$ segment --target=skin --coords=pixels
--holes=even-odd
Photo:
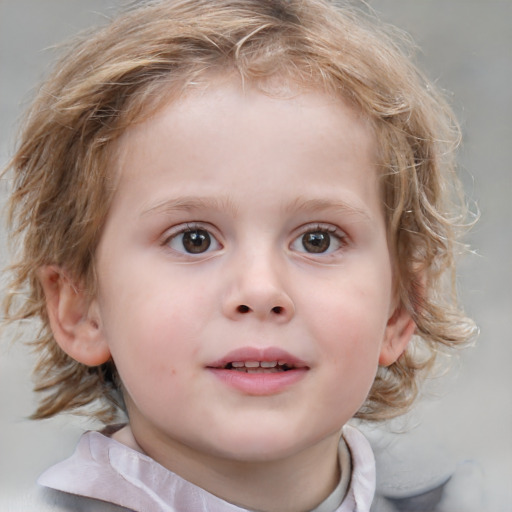
[[[55,338],[68,353],[85,364],[98,364],[113,357],[123,384],[131,424],[116,435],[116,439],[147,454],[164,466],[226,500],[251,509],[270,511],[310,510],[330,493],[338,481],[337,447],[342,427],[364,403],[379,365],[390,365],[401,354],[414,330],[413,322],[396,301],[376,164],[375,138],[368,124],[347,104],[320,91],[299,92],[287,98],[271,97],[234,81],[216,82],[167,105],[152,118],[128,130],[119,141],[116,164],[118,186],[96,254],[98,295],[88,303],[62,270],[51,266],[40,272]],[[300,360],[303,370],[294,382],[271,391],[258,385],[250,392],[234,387],[210,367],[234,350],[262,350],[282,350]],[[199,253],[189,253],[191,236],[209,240],[198,244]]]

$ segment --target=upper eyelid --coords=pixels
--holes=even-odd
[[[220,232],[215,226],[208,222],[202,221],[187,221],[168,228],[163,232],[162,237],[165,239],[187,231],[191,231],[201,229],[207,231],[218,239],[221,238]],[[291,235],[292,239],[304,233],[317,230],[320,231],[326,231],[330,233],[335,234],[342,238],[348,237],[347,231],[334,224],[326,222],[311,222],[302,225],[294,229]]]
[[[170,245],[172,239],[188,231],[201,230],[207,231],[209,234],[222,249],[224,247],[224,243],[218,229],[216,229],[213,225],[206,222],[198,221],[188,221],[183,223],[173,226],[165,230],[159,238],[160,240],[159,244],[163,247]],[[197,254],[203,254],[202,252]]]
[[[292,237],[294,239],[302,234],[313,231],[326,231],[332,234],[336,235],[340,238],[348,238],[347,231],[334,224],[329,223],[325,222],[313,222],[305,224],[294,230]]]
[[[289,250],[295,252],[293,247],[295,243],[297,243],[302,236],[309,232],[322,231],[329,233],[332,236],[337,239],[338,247],[332,251],[328,251],[315,253],[316,252],[299,251],[302,255],[314,260],[325,260],[328,258],[334,258],[338,257],[348,249],[351,245],[351,239],[345,230],[334,224],[326,222],[312,222],[303,225],[296,229],[291,237],[289,244],[288,243]]]
[[[186,221],[188,222],[181,223],[166,229],[161,236],[165,239],[168,239],[172,237],[188,231],[201,230],[207,231],[209,233],[218,238],[217,231],[210,223],[198,221]]]
[[[214,231],[218,231],[210,224],[206,222],[196,221],[188,221],[173,226],[164,231],[160,238],[159,245],[166,253],[171,254],[183,262],[197,262],[209,259],[224,249],[224,245],[219,236]],[[195,252],[187,251],[184,245],[180,249],[173,247],[173,243],[179,236],[191,231],[206,231],[210,236],[213,245],[209,244],[205,251]]]
[[[187,221],[166,229],[161,235],[162,245],[165,245],[172,238],[187,231],[200,230],[205,230],[216,239],[219,244],[224,245],[222,241],[223,238],[218,228],[206,221]],[[308,222],[298,227],[293,230],[290,237],[292,242],[298,237],[308,232],[315,231],[326,231],[336,236],[341,240],[349,239],[350,237],[345,229],[343,229],[336,225],[328,222]]]

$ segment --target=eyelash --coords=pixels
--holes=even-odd
[[[213,234],[211,226],[198,223],[187,223],[171,230],[166,233],[161,246],[165,246],[179,254],[191,256],[195,254],[200,255],[204,254],[206,252],[211,252],[210,248],[212,244],[216,245],[215,249],[222,248],[222,244],[219,242],[218,237]],[[195,252],[186,250],[183,240],[181,243],[182,247],[180,248],[172,247],[172,242],[178,240],[178,236],[196,232],[194,233],[203,232],[208,235],[208,244],[205,251],[201,251]]]
[[[307,254],[311,257],[329,257],[339,250],[347,246],[348,242],[348,235],[342,230],[333,225],[318,223],[316,224],[303,226],[298,233],[293,239],[289,247],[292,248],[294,244],[304,243],[304,238],[308,233],[312,234],[317,233],[327,233],[329,236],[329,244],[325,251],[311,252],[304,250],[297,250],[301,253]],[[333,237],[337,241],[338,247],[331,249],[331,243]]]
[[[346,246],[348,237],[346,233],[333,225],[317,223],[317,224],[303,226],[296,232],[289,246],[290,249],[299,253],[306,254],[310,257],[328,257]],[[197,255],[199,256],[222,248],[222,244],[218,240],[219,237],[214,234],[211,226],[200,223],[187,223],[167,232],[161,244],[179,254],[190,256]],[[187,249],[184,240],[179,241],[179,236],[189,234],[192,236],[187,240],[191,246]],[[320,237],[316,238],[313,236],[309,241],[304,238],[309,234],[327,234],[327,238]],[[306,249],[305,243],[311,243],[310,251]],[[173,242],[180,244],[180,247],[173,247]],[[333,237],[336,242],[333,249],[332,242]],[[202,242],[206,243],[206,247],[201,247]],[[324,249],[321,245],[326,243],[328,244]],[[195,246],[199,249],[197,251],[193,250]]]

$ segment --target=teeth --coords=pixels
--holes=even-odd
[[[248,368],[245,370],[247,373],[266,373],[264,374],[271,373],[276,373],[280,371],[276,368],[268,368],[266,369],[262,367],[257,367],[259,368]],[[239,371],[244,371],[244,370],[236,370]]]
[[[284,361],[235,361],[230,363],[230,368],[241,371],[248,371],[252,373],[264,371],[269,371],[273,370],[278,371],[284,369],[279,367],[283,367],[288,370],[291,367]]]

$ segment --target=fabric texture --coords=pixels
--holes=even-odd
[[[98,432],[88,432],[82,436],[73,455],[44,472],[38,481],[42,486],[71,495],[66,498],[70,503],[69,510],[121,511],[126,510],[137,512],[247,512],[247,510],[220,499],[163,467],[150,458]],[[351,464],[351,476],[347,491],[341,504],[329,509],[335,499],[331,494],[314,512],[369,512],[375,489],[375,463],[371,447],[363,435],[354,427],[344,426],[343,438],[350,452]],[[89,508],[88,502],[96,502],[96,507]],[[54,510],[67,510],[61,507]],[[46,496],[51,496],[49,489]]]

